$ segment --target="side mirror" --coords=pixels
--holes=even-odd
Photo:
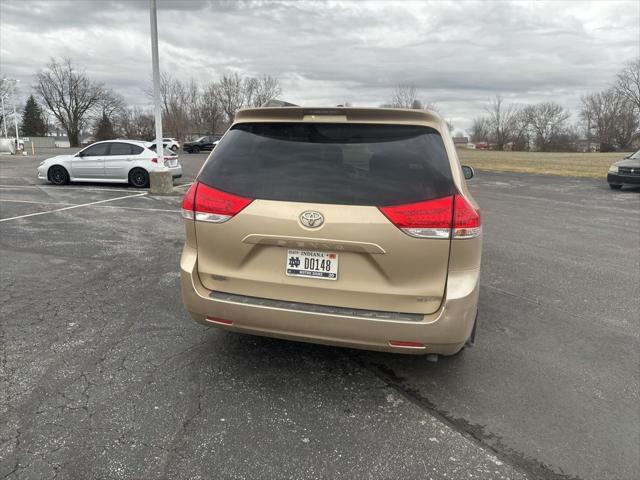
[[[469,166],[463,165],[462,168],[464,176],[465,179],[468,180],[474,177],[475,173],[473,168]]]

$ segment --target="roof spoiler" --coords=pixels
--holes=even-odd
[[[441,130],[449,132],[445,123],[436,112],[424,110],[348,107],[294,107],[286,106],[251,108],[239,110],[236,114],[235,121],[241,121],[245,122],[256,121],[302,121],[307,116],[340,116],[351,122],[389,122],[393,123],[416,122],[421,125],[425,122],[440,124]]]

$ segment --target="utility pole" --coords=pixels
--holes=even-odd
[[[18,124],[16,111],[15,106],[15,102],[13,102],[13,112],[15,129],[16,147],[16,151],[19,150],[19,141]]]
[[[162,124],[162,116],[160,90],[159,56],[158,51],[157,15],[156,0],[149,0],[150,16],[152,55],[153,79],[153,84],[155,119],[156,151],[158,158],[158,165],[164,167],[163,143]]]

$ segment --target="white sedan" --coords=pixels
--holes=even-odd
[[[116,183],[128,183],[134,187],[143,188],[149,186],[149,172],[160,169],[156,152],[149,148],[153,143],[129,140],[108,140],[94,143],[73,155],[61,155],[44,160],[38,167],[38,179],[46,180],[56,185],[63,185],[73,181]],[[182,169],[176,154],[165,149],[164,162],[174,179],[182,177]]]
[[[176,138],[163,138],[163,144],[164,148],[166,148],[175,152],[180,148],[180,145]]]

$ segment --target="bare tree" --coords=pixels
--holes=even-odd
[[[615,145],[624,150],[631,148],[633,140],[640,135],[640,115],[634,103],[629,100],[628,97],[623,97],[619,105],[615,123],[613,140]]]
[[[409,109],[414,108],[415,103],[413,102],[418,102],[417,93],[416,87],[412,85],[398,85],[395,89],[392,95],[390,103],[391,107],[396,108],[404,108]]]
[[[512,104],[504,104],[503,98],[499,95],[496,96],[485,109],[488,114],[488,120],[493,141],[495,142],[497,150],[504,150],[505,145],[509,142],[513,140],[517,117],[518,107]]]
[[[617,81],[615,87],[619,94],[626,98],[626,99],[633,104],[638,114],[640,115],[640,57],[638,59],[628,62],[623,69],[617,76]]]
[[[224,75],[218,83],[218,87],[216,91],[217,100],[222,110],[226,116],[227,123],[231,123],[233,120],[237,111],[241,109],[245,105],[247,98],[247,91],[245,87],[245,83],[241,77],[236,73],[232,75]]]
[[[198,114],[198,120],[199,130],[203,133],[213,134],[220,133],[228,126],[225,122],[225,115],[219,103],[217,91],[218,85],[213,82],[204,87],[199,104]]]
[[[166,73],[161,76],[160,91],[162,104],[163,124],[166,128],[167,135],[172,135],[182,140],[189,129],[189,121],[187,109],[188,99],[188,85]],[[149,92],[151,96],[153,92]]]
[[[185,81],[175,78],[168,74],[164,74],[161,79],[161,92],[163,115],[163,121],[167,132],[183,140],[187,134],[215,134],[225,130],[233,120],[237,111],[242,108],[249,106],[260,106],[270,99],[279,96],[282,92],[278,79],[267,75],[260,77],[242,77],[236,73],[232,75],[225,75],[217,82],[212,82],[202,85],[191,79]],[[147,95],[151,96],[153,92],[149,91]]]
[[[544,102],[538,104],[527,106],[523,111],[526,122],[533,132],[537,149],[541,151],[547,151],[552,144],[556,141],[556,137],[562,133],[566,126],[566,122],[570,115],[561,105],[553,102]]]
[[[246,100],[247,106],[254,107],[259,107],[265,104],[268,100],[276,98],[282,94],[282,90],[277,78],[272,77],[269,75],[265,75],[261,77],[250,77],[245,80],[245,85],[247,101]]]
[[[513,119],[513,132],[511,141],[512,143],[512,150],[523,151],[530,150],[531,144],[531,127],[528,115],[525,107],[516,107],[516,112]]]
[[[103,89],[99,99],[94,109],[94,138],[104,140],[114,137],[120,129],[118,123],[125,108],[125,102],[123,96],[111,89]]]
[[[96,104],[96,114],[100,117],[105,116],[111,119],[120,113],[125,107],[124,97],[112,89],[105,89],[103,88],[100,96]]]
[[[469,131],[470,140],[475,143],[482,142],[489,142],[490,129],[489,120],[485,117],[477,117],[472,120],[472,124]]]
[[[0,97],[7,97],[13,94],[15,89],[15,82],[9,79],[5,78],[0,78]]]
[[[427,102],[423,104],[423,109],[433,111],[439,114],[440,114],[440,108],[436,102]]]
[[[155,133],[155,119],[151,112],[146,112],[138,107],[123,109],[119,114],[118,119],[118,123],[120,130],[120,134],[129,139],[137,139],[150,141],[154,139]]]
[[[12,81],[6,78],[0,78],[0,98],[3,98],[5,100],[5,109],[7,106],[6,100],[10,97],[15,93],[15,82]],[[4,111],[0,111],[0,128],[8,128],[5,124],[8,120],[8,109]]]
[[[616,145],[621,148],[627,148],[637,133],[639,121],[635,106],[629,99],[614,87],[604,91],[586,95],[581,98],[582,106],[580,115],[584,119],[589,119],[590,125],[599,140],[601,152],[613,149]]]
[[[35,89],[48,109],[56,118],[66,132],[71,146],[75,147],[79,145],[79,139],[80,133],[92,110],[98,103],[102,96],[103,90],[101,85],[89,79],[83,70],[76,69],[68,58],[59,62],[52,58],[46,69],[36,74],[36,82]]]

